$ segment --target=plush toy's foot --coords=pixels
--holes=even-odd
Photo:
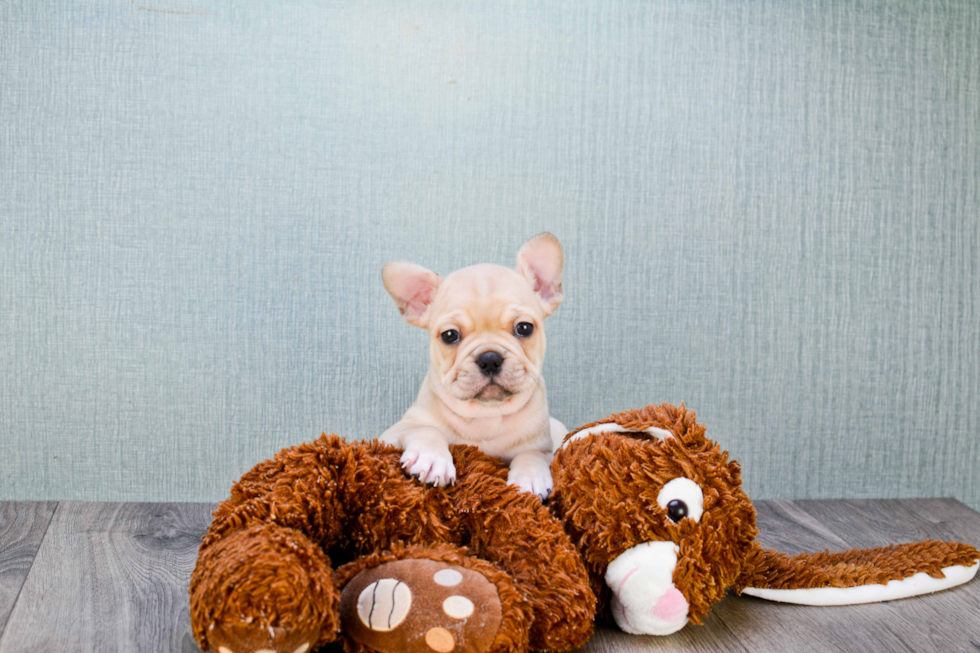
[[[191,582],[191,621],[195,636],[202,649],[216,653],[305,653],[335,639],[339,623],[338,615],[339,592],[334,582],[329,560],[316,545],[298,531],[273,524],[264,524],[231,533],[217,542],[203,546]]]
[[[357,646],[348,646],[349,650],[374,651],[382,653],[477,653],[526,650],[527,628],[524,616],[507,614],[501,594],[507,602],[513,589],[506,575],[484,561],[473,559],[452,550],[449,555],[439,555],[440,549],[413,553],[436,557],[404,557],[366,566],[356,561],[351,564],[361,568],[344,584],[340,601],[340,619],[345,637]]]
[[[212,650],[218,653],[308,653],[317,639],[320,633],[306,633],[274,627],[264,629],[251,627],[246,624],[218,624],[209,634]]]

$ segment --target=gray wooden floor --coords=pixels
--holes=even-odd
[[[187,587],[200,537],[210,521],[211,505],[199,504],[0,503],[0,652],[199,652],[189,630]],[[601,628],[582,652],[706,651],[980,651],[980,579],[962,587],[929,596],[863,606],[820,608],[780,605],[746,597],[730,596],[714,608],[704,627],[689,626],[669,638],[637,637]],[[905,500],[756,502],[763,544],[789,552],[874,546],[932,538],[980,544],[980,514],[951,499]]]

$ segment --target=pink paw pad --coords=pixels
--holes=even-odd
[[[684,617],[687,613],[689,605],[681,592],[675,588],[670,588],[664,595],[660,597],[651,611],[652,615],[666,622],[674,622]]]

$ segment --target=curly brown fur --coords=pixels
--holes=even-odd
[[[783,589],[860,586],[904,578],[921,571],[938,578],[946,566],[974,566],[980,554],[970,545],[926,541],[867,550],[792,556],[759,548],[754,508],[741,489],[741,469],[717,444],[707,438],[693,411],[664,404],[616,414],[581,428],[612,424],[628,433],[594,430],[560,448],[551,467],[556,489],[549,509],[560,525],[536,499],[507,484],[507,469],[473,447],[452,447],[459,482],[448,488],[427,487],[406,476],[399,465],[400,451],[378,442],[345,442],[334,435],[284,450],[244,475],[216,511],[191,580],[191,616],[194,635],[205,650],[236,640],[249,647],[291,651],[304,644],[332,642],[342,624],[337,614],[338,594],[346,605],[379,574],[408,569],[401,578],[432,578],[430,565],[439,560],[479,572],[470,575],[499,598],[502,616],[488,625],[483,643],[496,653],[521,653],[528,648],[562,650],[583,644],[589,636],[596,605],[608,619],[611,593],[605,578],[606,569],[627,550],[648,551],[666,541],[677,546],[669,582],[684,598],[686,613],[670,622],[680,629],[687,619],[698,624],[729,587]],[[670,518],[658,502],[664,485],[680,476],[690,480],[703,505],[700,519]],[[372,650],[348,638],[345,646],[357,653]],[[645,431],[653,427],[671,432],[664,440]],[[420,559],[420,565],[402,565],[405,559]]]
[[[972,546],[954,542],[922,541],[861,550],[852,550],[836,553],[803,553],[791,556],[780,552],[758,548],[753,551],[745,561],[745,570],[734,588],[740,593],[746,587],[765,589],[805,589],[821,587],[851,587],[874,584],[885,584],[893,580],[901,580],[922,572],[936,578],[945,578],[942,569],[953,565],[972,566],[980,557],[980,552]]]
[[[531,650],[560,650],[570,642],[585,642],[592,633],[595,599],[584,584],[587,574],[581,557],[564,532],[551,526],[557,524],[537,497],[523,492],[514,493],[504,477],[481,474],[465,474],[457,480],[456,506],[468,537],[466,544],[480,557],[495,563],[508,571],[519,585],[536,589],[524,599],[535,617],[531,625],[529,640]]]
[[[324,436],[315,441],[288,448],[277,453],[274,460],[260,463],[232,486],[232,497],[219,505],[203,546],[208,546],[229,531],[268,521],[300,530],[323,548],[334,548],[333,556],[348,559],[398,541],[413,543],[458,541],[461,537],[452,521],[442,518],[453,514],[445,489],[424,487],[406,477],[400,466],[398,450],[377,441],[349,443],[335,435]]]
[[[644,429],[655,427],[670,431],[674,436],[682,439],[690,445],[705,440],[706,427],[696,422],[696,414],[686,408],[683,401],[678,408],[666,402],[659,405],[649,405],[640,409],[631,409],[610,415],[605,418],[581,426],[568,433],[565,437],[566,441],[582,430],[602,424],[615,424],[629,430],[635,431],[635,437],[649,439],[648,435],[643,433]]]
[[[507,469],[473,447],[452,447],[460,482],[449,488],[427,487],[406,476],[399,463],[400,451],[379,442],[347,442],[336,436],[323,436],[316,441],[283,450],[271,461],[261,462],[232,487],[231,497],[220,505],[202,545],[191,583],[191,616],[194,635],[204,650],[218,646],[212,633],[232,631],[250,641],[263,636],[260,631],[281,627],[315,637],[316,646],[334,640],[337,634],[337,593],[343,582],[332,577],[331,562],[355,561],[360,566],[386,555],[401,555],[409,546],[418,557],[429,546],[433,556],[471,556],[477,566],[485,565],[499,589],[506,616],[493,650],[514,653],[528,648],[568,649],[583,644],[590,634],[595,602],[584,566],[563,531],[537,500],[506,484]]]
[[[661,428],[671,431],[676,437],[654,442],[643,433],[632,437],[609,433],[592,434],[557,453],[552,469],[557,491],[551,506],[583,556],[601,609],[606,616],[610,592],[603,578],[609,562],[630,548],[648,541],[671,541],[681,547],[673,582],[690,603],[689,619],[698,624],[712,604],[721,599],[740,573],[741,562],[758,534],[753,506],[740,487],[740,468],[719,446],[704,437],[704,428],[697,424],[694,412],[664,404],[618,414],[588,426],[612,422],[630,429]],[[658,492],[667,481],[683,475],[701,485],[704,496],[704,515],[698,525],[686,519],[675,525],[657,503]]]
[[[262,624],[250,636],[256,649],[272,642],[265,639],[269,628],[283,629],[298,636],[293,648],[303,643],[321,644],[332,641],[339,624],[335,616],[339,595],[334,585],[329,559],[300,532],[271,523],[257,524],[236,532],[207,548],[202,547],[198,564],[191,578],[191,604],[194,609],[193,632],[199,642],[209,641],[218,646],[240,633],[225,632],[228,623]]]
[[[903,579],[920,572],[943,579],[943,567],[972,567],[980,556],[975,548],[965,544],[932,541],[834,553],[788,555],[762,548],[754,541],[758,534],[753,505],[741,489],[741,469],[718,445],[706,438],[692,411],[666,404],[614,414],[570,432],[551,466],[555,482],[555,497],[550,505],[583,555],[602,611],[607,617],[612,594],[605,575],[611,563],[624,553],[642,544],[672,542],[678,546],[671,582],[689,604],[687,618],[697,624],[728,588],[795,589],[865,586]],[[674,524],[657,501],[664,484],[681,476],[695,482],[704,500],[700,520],[681,518]],[[646,432],[653,427],[671,432],[672,438]],[[675,619],[673,625],[682,626],[684,621]],[[587,428],[589,433],[574,437]]]

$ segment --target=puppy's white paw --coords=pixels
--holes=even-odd
[[[409,474],[416,477],[424,483],[442,487],[453,484],[456,478],[456,472],[452,456],[448,449],[427,449],[407,448],[400,459],[402,466]]]
[[[551,453],[531,450],[523,452],[514,457],[510,464],[510,468],[508,476],[508,483],[516,486],[525,492],[533,494],[544,500],[549,496],[553,488],[550,466],[553,457]]]
[[[511,469],[508,476],[508,483],[516,486],[523,491],[537,496],[543,500],[550,495],[553,488],[553,483],[550,471],[533,475],[522,474],[518,471]]]

